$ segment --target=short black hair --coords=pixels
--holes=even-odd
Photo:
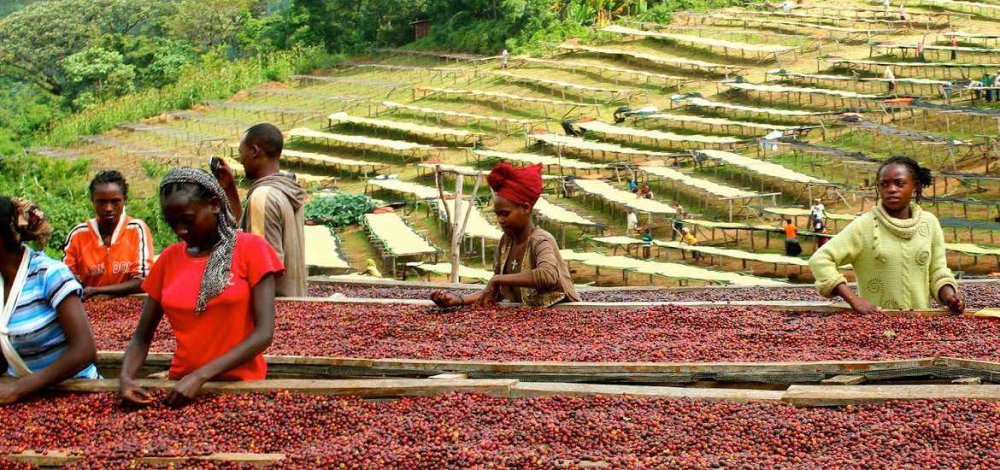
[[[786,223],[791,224],[792,222],[792,220],[790,219],[785,219],[785,221]]]
[[[244,138],[245,142],[249,145],[256,146],[262,150],[268,157],[275,158],[279,157],[283,148],[283,136],[279,128],[270,123],[260,123],[250,127],[245,131]]]
[[[127,199],[128,195],[128,185],[123,175],[118,170],[106,170],[98,173],[90,183],[89,188],[90,197],[92,197],[97,187],[104,184],[117,184],[121,189],[123,194]]]
[[[893,156],[882,163],[879,167],[876,174],[876,178],[880,177],[881,173],[885,167],[895,164],[907,167],[911,174],[911,177],[918,183],[917,194],[918,202],[922,193],[922,188],[933,185],[933,177],[930,169],[922,166],[915,160],[909,157],[903,156]]]

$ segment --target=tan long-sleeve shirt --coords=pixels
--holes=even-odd
[[[510,274],[522,272],[529,268],[537,285],[542,286],[539,289],[501,286],[501,293],[506,300],[532,306],[547,307],[562,301],[570,301],[577,302],[581,300],[575,289],[568,267],[561,257],[557,242],[550,233],[535,226],[531,233],[522,259],[512,267],[512,272],[504,273],[503,269],[507,263],[514,240],[504,235],[500,241],[495,259],[494,274]]]

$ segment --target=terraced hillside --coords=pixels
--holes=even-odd
[[[952,268],[971,275],[996,271],[1000,262],[1000,176],[998,172],[1000,108],[991,98],[1000,88],[970,88],[970,81],[1000,72],[999,4],[919,0],[900,8],[850,1],[806,3],[790,10],[768,5],[678,15],[671,25],[622,21],[601,27],[596,41],[553,44],[544,57],[511,56],[505,68],[501,58],[435,51],[384,50],[374,57],[355,57],[335,68],[241,92],[229,99],[170,113],[98,136],[84,136],[71,148],[34,150],[54,158],[96,156],[94,167],[122,167],[133,179],[146,179],[140,160],[204,166],[210,155],[226,155],[233,162],[241,130],[259,121],[274,122],[286,132],[286,165],[317,198],[331,191],[371,194],[385,202],[404,202],[394,215],[370,218],[333,236],[311,229],[310,263],[334,271],[364,268],[366,259],[382,260],[384,274],[443,277],[447,252],[453,203],[442,204],[436,183],[451,192],[460,173],[468,196],[478,174],[502,159],[516,164],[543,163],[547,177],[544,201],[536,209],[537,221],[561,239],[578,284],[708,284],[768,285],[812,280],[804,259],[783,256],[780,219],[791,216],[805,229],[810,202],[822,198],[834,233],[874,203],[873,176],[880,161],[894,154],[911,155],[935,169],[937,179],[923,203],[943,220]],[[487,186],[481,183],[463,247],[464,279],[487,277],[499,232],[489,208]],[[655,239],[652,259],[640,260],[639,240],[624,227],[630,208],[651,228]],[[699,236],[698,249],[672,242],[672,220],[680,219]],[[626,190],[629,177],[650,185],[653,199],[642,199]],[[806,257],[815,248],[816,235],[804,230]],[[425,266],[404,269],[404,261],[425,260]],[[151,192],[153,182],[138,185]]]

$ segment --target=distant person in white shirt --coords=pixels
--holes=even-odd
[[[811,206],[810,213],[811,226],[816,229],[816,232],[820,232],[825,225],[824,221],[825,215],[825,207],[821,200],[822,199],[816,199],[814,204]]]
[[[502,69],[507,69],[508,65],[509,54],[507,49],[503,49],[501,53],[501,57]]]
[[[627,230],[629,234],[636,234],[639,232],[639,228],[638,217],[634,211],[629,211],[627,218]]]

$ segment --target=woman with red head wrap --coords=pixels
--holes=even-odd
[[[494,193],[494,212],[504,233],[498,246],[494,266],[494,275],[483,291],[463,297],[439,291],[432,294],[432,300],[441,307],[448,307],[472,304],[483,306],[494,304],[501,299],[533,306],[547,307],[562,301],[579,301],[568,268],[560,256],[558,244],[551,234],[533,224],[531,218],[533,207],[542,193],[541,164],[518,168],[502,162],[494,167],[487,180]]]

